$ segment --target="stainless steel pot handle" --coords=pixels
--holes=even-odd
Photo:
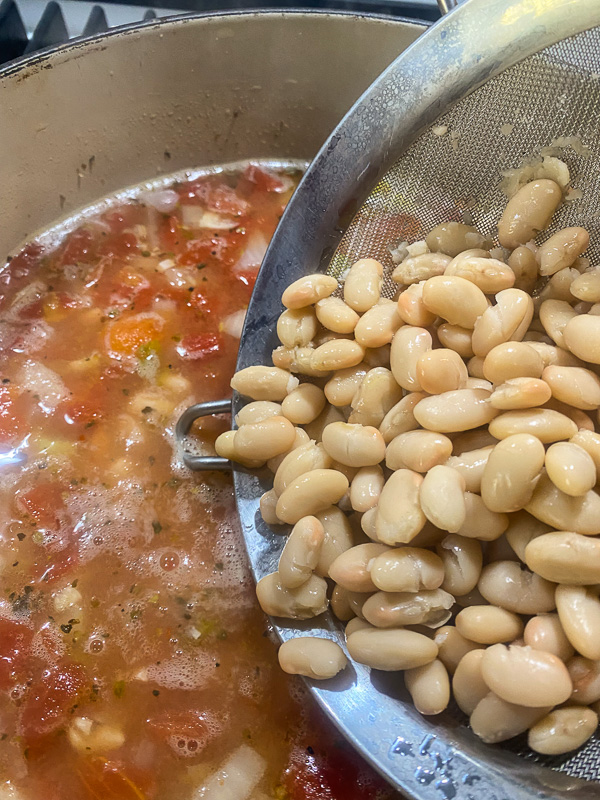
[[[187,468],[194,470],[206,471],[210,470],[227,471],[232,471],[232,463],[227,459],[216,456],[201,456],[193,455],[185,450],[184,439],[189,432],[194,421],[199,418],[216,414],[231,413],[231,398],[201,403],[188,407],[178,419],[175,430],[176,441],[181,449],[183,462]]]

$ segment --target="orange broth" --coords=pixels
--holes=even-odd
[[[241,322],[263,253],[301,173],[250,166],[176,181],[152,193],[141,191],[84,219],[55,246],[31,242],[0,273],[0,784],[11,800],[193,800],[208,777],[241,745],[247,745],[267,761],[263,776],[249,797],[282,800],[364,800],[391,795],[310,703],[301,683],[279,671],[272,631],[257,605],[237,523],[230,477],[216,473],[192,474],[174,456],[173,431],[177,417],[189,403],[229,396]],[[199,433],[207,450],[229,420],[207,419]]]

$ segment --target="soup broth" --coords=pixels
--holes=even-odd
[[[364,766],[310,702],[300,683],[279,671],[270,624],[258,608],[236,518],[230,477],[217,473],[192,474],[183,467],[174,449],[174,422],[189,403],[228,396],[244,314],[267,243],[300,176],[299,169],[253,165],[177,177],[152,188],[144,187],[84,215],[65,232],[35,239],[7,263],[0,278],[0,798],[14,800],[186,800],[194,798],[249,800],[359,800],[391,796],[385,785]],[[200,446],[211,452],[215,437],[228,427],[228,418],[211,418],[199,428]]]

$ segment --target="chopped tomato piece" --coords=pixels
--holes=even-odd
[[[280,191],[284,188],[284,183],[279,176],[269,171],[254,164],[249,164],[244,171],[242,178],[247,181],[255,185],[258,190],[267,192]]]
[[[123,232],[107,236],[101,244],[99,250],[100,255],[113,256],[119,258],[123,258],[138,253],[139,249],[137,239],[133,233]]]
[[[119,318],[112,323],[108,336],[109,349],[114,353],[120,355],[135,355],[140,347],[158,339],[164,326],[164,320],[157,315],[145,314]]]
[[[70,401],[62,405],[61,408],[65,420],[69,425],[76,424],[88,425],[101,416],[99,405],[97,400],[87,399],[82,401]]]
[[[65,507],[63,497],[64,488],[61,483],[47,482],[40,482],[32,488],[17,494],[17,505],[33,518],[40,527],[48,529],[56,529],[60,528],[61,517]]]
[[[33,633],[25,624],[5,618],[0,618],[0,690],[6,690],[18,677],[13,673],[22,671],[24,663],[28,657]]]
[[[143,207],[136,204],[122,205],[118,210],[108,211],[100,217],[100,220],[108,225],[113,233],[119,233],[128,228],[143,221],[144,213]]]
[[[28,276],[33,269],[38,267],[40,259],[43,254],[43,250],[42,246],[36,243],[29,243],[16,255],[10,259],[8,270],[11,277],[18,278],[22,278]]]
[[[185,184],[181,192],[182,202],[187,203],[199,203],[211,210],[235,216],[241,216],[249,210],[249,203],[238,195],[236,191],[222,182],[222,178],[216,178],[209,176]]]
[[[132,767],[128,767],[117,761],[112,761],[102,757],[94,757],[81,762],[78,768],[78,773],[82,783],[87,792],[84,800],[149,800],[152,783],[149,776],[143,775]]]
[[[211,292],[204,288],[207,284],[201,286],[196,288],[191,295],[189,302],[190,306],[204,314],[215,314],[220,312],[222,307],[222,302],[218,292],[218,287],[215,287]]]
[[[193,360],[203,360],[217,355],[223,343],[223,338],[220,334],[208,333],[201,334],[189,335],[183,338],[176,348],[178,354],[183,358]]]
[[[67,723],[72,709],[88,682],[85,671],[80,665],[63,663],[44,669],[40,679],[30,689],[21,710],[20,727],[22,735],[29,741],[34,741],[56,731]]]
[[[37,580],[46,583],[51,583],[69,573],[78,564],[79,560],[78,552],[74,543],[69,543],[64,547],[64,540],[59,543],[59,547],[54,546],[47,548],[48,552],[48,557],[47,561],[37,560],[34,569],[34,575]]]
[[[174,252],[182,242],[182,231],[179,220],[176,216],[172,216],[163,215],[159,228],[159,239],[161,247],[168,252]]]
[[[94,259],[95,255],[95,248],[94,237],[89,229],[84,227],[75,231],[68,236],[60,256],[60,264],[67,265],[81,263],[88,263]]]

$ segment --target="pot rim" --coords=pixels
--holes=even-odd
[[[115,37],[132,35],[142,31],[153,29],[158,30],[188,24],[202,20],[213,23],[229,18],[236,19],[242,17],[255,18],[320,17],[337,17],[367,19],[425,29],[431,26],[431,21],[369,12],[353,12],[342,10],[291,8],[283,10],[277,10],[270,8],[258,8],[256,9],[235,9],[223,11],[195,12],[171,15],[157,19],[144,20],[113,27],[104,32],[87,36],[74,37],[66,42],[46,47],[26,56],[22,56],[7,62],[0,67],[0,80],[16,76],[27,70],[36,71],[51,68],[52,64],[48,62],[61,56],[76,56],[80,51],[84,51]]]

